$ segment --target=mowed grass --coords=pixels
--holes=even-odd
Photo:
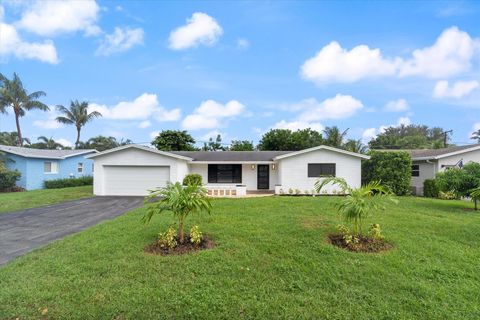
[[[214,200],[214,214],[190,219],[188,225],[199,224],[202,230],[217,242],[216,248],[182,256],[156,256],[143,253],[143,248],[171,223],[171,216],[156,217],[145,227],[140,221],[144,208],[139,209],[38,250],[0,268],[0,318],[42,318],[40,310],[48,307],[47,319],[174,319],[279,318],[302,319],[480,319],[480,214],[465,210],[472,203],[401,197],[399,205],[389,205],[386,211],[369,221],[380,223],[384,233],[394,246],[393,250],[379,254],[362,254],[348,252],[327,244],[326,237],[340,221],[332,205],[341,199],[334,197],[269,197],[263,198]]]
[[[82,198],[92,197],[93,196],[92,192],[93,188],[92,186],[84,186],[80,187],[76,187],[60,189],[45,189],[22,192],[6,193],[0,193],[0,214],[6,212],[54,204],[62,202],[74,200]]]

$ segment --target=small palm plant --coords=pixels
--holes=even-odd
[[[315,187],[317,193],[320,193],[323,188],[329,184],[333,184],[339,186],[342,191],[346,194],[346,197],[340,201],[337,205],[338,210],[345,220],[353,224],[353,234],[362,234],[363,220],[374,212],[384,208],[383,205],[387,200],[397,204],[399,202],[394,198],[392,193],[378,182],[371,182],[358,188],[353,188],[349,186],[345,179],[336,177],[328,177],[326,178],[317,180]]]
[[[477,204],[480,199],[480,186],[476,188],[475,188],[470,191],[470,196],[473,202],[474,202],[475,210],[478,210],[478,204]]]
[[[149,222],[152,218],[154,214],[160,214],[166,211],[170,211],[178,220],[179,227],[178,230],[178,239],[180,244],[185,243],[185,237],[184,228],[186,218],[191,214],[203,212],[211,213],[212,206],[210,200],[207,195],[207,190],[199,185],[191,185],[183,186],[178,182],[174,184],[170,183],[164,188],[151,192],[151,194],[145,198],[145,202],[147,205],[147,209],[143,219],[144,222]]]

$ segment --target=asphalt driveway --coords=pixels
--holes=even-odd
[[[62,238],[73,233],[78,232],[105,220],[111,219],[138,207],[143,204],[143,197],[94,197],[92,198],[82,199],[53,205],[30,209],[9,213],[2,213],[0,216],[0,265],[4,264],[16,257],[24,254],[38,247]]]

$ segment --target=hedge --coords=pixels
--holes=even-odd
[[[183,185],[187,186],[188,185],[202,185],[202,176],[199,174],[188,174],[184,177],[183,181]]]
[[[91,176],[83,176],[85,177],[73,178],[58,179],[52,180],[48,180],[44,181],[44,185],[46,189],[55,189],[62,188],[75,187],[82,186],[93,185],[93,177]]]
[[[370,151],[370,159],[362,163],[362,183],[368,183],[372,181],[379,181],[383,186],[387,187],[395,194],[400,196],[410,194],[411,192],[410,186],[411,178],[411,169],[412,163],[410,155],[406,152],[402,151]]]
[[[4,170],[0,170],[0,192],[10,191],[12,189],[16,186],[16,182],[20,179],[21,175],[21,173],[17,171]]]
[[[435,179],[426,179],[424,182],[424,187],[423,191],[424,197],[434,198],[438,198],[439,196],[439,188]]]

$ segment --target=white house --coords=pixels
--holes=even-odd
[[[476,145],[457,146],[439,149],[427,149],[405,150],[412,156],[412,176],[411,183],[413,195],[423,195],[423,184],[425,180],[434,178],[437,173],[453,167],[461,167],[470,162],[476,162],[480,163],[480,144],[474,144]]]
[[[368,156],[327,146],[320,146],[295,152],[287,151],[220,151],[216,152],[194,151],[176,151],[166,152],[143,146],[133,144],[120,147],[89,156],[94,162],[94,195],[112,195],[143,196],[148,194],[148,190],[163,187],[169,182],[181,182],[187,173],[197,173],[202,176],[204,184],[211,194],[223,196],[242,195],[249,191],[262,191],[279,193],[281,189],[287,193],[289,189],[312,192],[315,182],[319,177],[332,175],[344,178],[351,186],[356,187],[361,186],[361,161],[369,158]],[[330,187],[329,192],[333,191],[337,187]]]

